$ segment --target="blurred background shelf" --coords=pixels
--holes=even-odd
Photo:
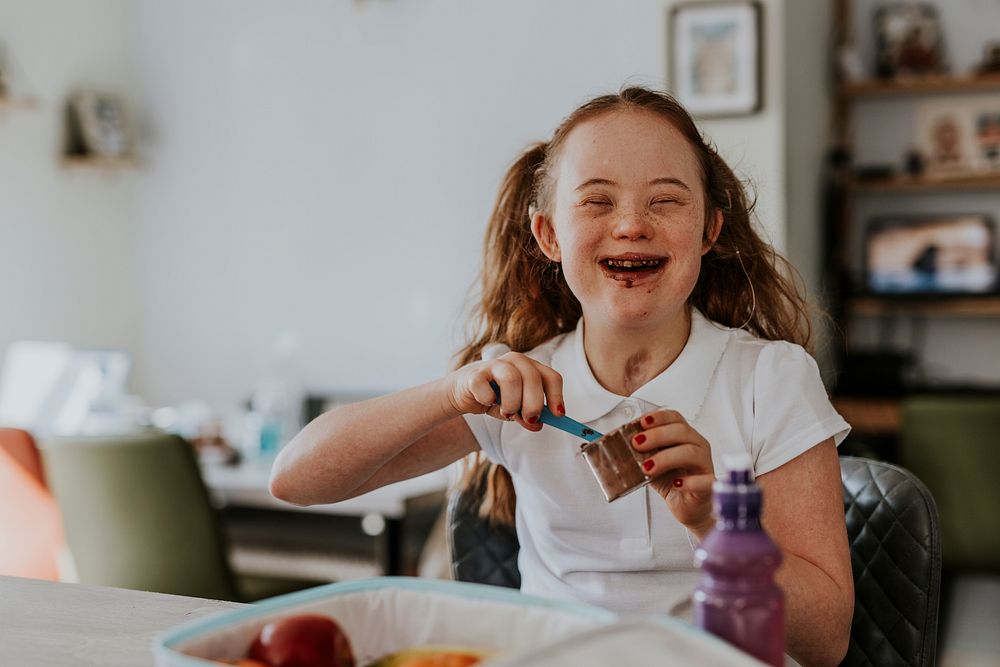
[[[966,93],[1000,91],[1000,74],[991,74],[987,75],[935,75],[902,77],[890,80],[882,80],[874,79],[865,81],[841,83],[836,91],[843,98],[851,98]]]
[[[106,170],[128,170],[137,169],[141,166],[135,157],[115,158],[85,155],[66,155],[62,157],[62,165],[66,168],[88,168]]]
[[[850,187],[855,191],[861,193],[884,194],[934,194],[952,192],[1000,190],[1000,173],[984,173],[982,174],[966,174],[950,177],[925,177],[901,175],[877,179],[863,179],[855,178],[850,181]]]
[[[831,400],[837,410],[854,429],[868,436],[894,437],[899,431],[901,420],[901,401],[899,397],[858,397],[836,396]]]
[[[1000,317],[1000,296],[931,298],[893,297],[864,296],[850,298],[848,304],[852,313],[864,316],[875,316],[888,314],[950,316],[963,317]]]
[[[11,109],[33,109],[37,107],[37,102],[34,98],[26,97],[18,97],[0,96],[0,111]]]

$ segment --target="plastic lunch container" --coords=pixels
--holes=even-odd
[[[242,659],[259,630],[269,621],[299,613],[321,613],[334,618],[350,640],[358,667],[363,667],[389,653],[425,645],[462,646],[496,651],[495,655],[481,663],[482,667],[562,667],[612,664],[608,656],[614,656],[617,663],[638,667],[666,667],[695,664],[711,667],[750,667],[758,663],[729,645],[685,623],[666,616],[646,616],[625,621],[610,611],[587,605],[523,595],[514,590],[476,584],[405,577],[384,577],[331,584],[265,600],[241,609],[226,611],[169,629],[153,640],[152,650],[157,667],[205,667],[217,660]]]

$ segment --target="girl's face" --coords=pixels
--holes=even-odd
[[[721,211],[716,214],[708,234],[705,229],[706,211],[700,166],[690,143],[664,118],[643,110],[615,111],[577,125],[565,138],[554,171],[555,184],[549,214],[538,212],[532,218],[532,231],[546,256],[560,263],[568,284],[581,303],[586,321],[599,320],[614,326],[647,326],[671,320],[681,314],[698,278],[701,258],[721,231]]]

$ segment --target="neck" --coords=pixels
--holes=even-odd
[[[585,319],[584,336],[584,348],[589,365],[596,380],[606,389],[621,396],[628,396],[669,367],[681,353],[687,341],[690,330],[691,319],[689,309],[685,306],[677,315],[655,326],[625,329]]]

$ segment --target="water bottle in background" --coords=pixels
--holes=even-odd
[[[726,476],[713,484],[713,504],[717,523],[696,551],[696,563],[702,570],[701,580],[694,593],[694,621],[696,625],[732,644],[765,663],[779,667],[784,664],[784,596],[773,577],[782,560],[780,549],[761,527],[762,497],[761,488],[754,482],[750,457],[744,454],[725,458]]]
[[[251,407],[258,420],[258,453],[262,456],[272,456],[276,454],[285,441],[288,432],[284,424],[285,420],[286,402],[284,385],[273,380],[264,383],[255,391],[251,398]]]
[[[285,331],[280,334],[276,340],[267,371],[252,393],[250,401],[252,419],[250,423],[256,428],[257,441],[256,454],[263,456],[272,456],[297,433],[302,426],[302,408],[304,400],[304,393],[300,379],[297,358],[299,343],[298,335],[293,331]]]

